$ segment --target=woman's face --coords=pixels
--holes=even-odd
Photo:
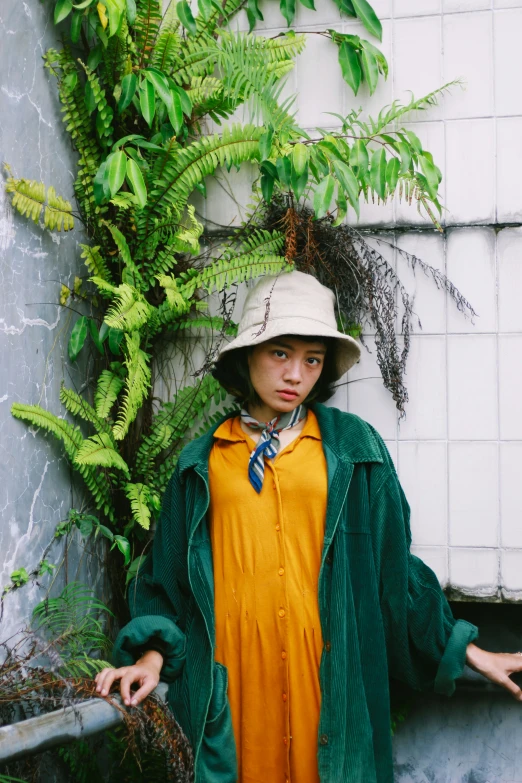
[[[256,406],[257,417],[265,421],[280,413],[291,411],[304,401],[319,378],[323,369],[326,347],[321,341],[307,342],[294,337],[281,336],[255,346],[248,356],[249,371],[252,384],[264,405],[263,411],[259,411]]]

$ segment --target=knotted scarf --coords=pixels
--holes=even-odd
[[[306,407],[300,404],[294,411],[278,415],[267,423],[261,423],[251,416],[245,408],[241,410],[241,420],[249,427],[256,430],[261,430],[259,441],[250,456],[248,470],[249,479],[257,493],[261,493],[264,477],[264,457],[271,459],[276,456],[280,448],[280,442],[279,433],[294,426],[301,421],[306,418]]]

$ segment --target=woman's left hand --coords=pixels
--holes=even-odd
[[[493,682],[500,685],[510,692],[517,701],[522,701],[522,689],[511,680],[510,675],[516,672],[522,672],[522,655],[518,655],[514,653],[493,653],[484,650],[471,643],[467,646],[466,653],[466,664]]]

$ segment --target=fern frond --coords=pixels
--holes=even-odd
[[[191,307],[191,302],[180,293],[176,280],[173,276],[165,275],[158,275],[157,278],[159,283],[165,290],[167,303],[174,315],[181,315],[189,311]]]
[[[220,259],[201,270],[192,270],[179,274],[184,281],[182,293],[185,298],[190,298],[196,289],[203,288],[209,295],[214,290],[221,291],[237,283],[244,282],[260,275],[274,275],[292,270],[293,265],[288,263],[285,257],[270,254],[262,255],[247,252],[228,259]]]
[[[243,162],[259,158],[259,140],[265,129],[258,126],[234,124],[225,128],[221,136],[212,135],[196,140],[185,148],[180,149],[177,154],[166,162],[162,177],[157,181],[150,198],[150,206],[143,210],[142,223],[139,223],[138,231],[146,229],[150,213],[160,215],[169,206],[179,213],[186,203],[195,186],[207,176],[213,173],[219,165],[238,166]]]
[[[105,432],[111,436],[112,432],[109,424],[101,418],[88,402],[73,390],[69,389],[62,385],[60,392],[60,399],[69,412],[76,416],[79,416],[93,425],[98,433]]]
[[[162,21],[161,4],[160,0],[137,0],[136,5],[136,15],[134,23],[135,44],[139,68],[147,67],[154,49],[154,43],[157,38],[160,27]]]
[[[91,246],[81,244],[80,247],[82,250],[81,256],[91,275],[100,278],[108,283],[112,283],[112,276],[105,260],[100,252],[100,246],[91,247]]]
[[[74,462],[78,465],[93,465],[108,468],[114,467],[120,470],[128,477],[130,477],[130,473],[128,465],[115,448],[114,440],[111,434],[103,432],[91,437],[83,441],[76,455]]]
[[[143,437],[142,442],[136,454],[136,460],[135,464],[137,473],[146,478],[152,468],[155,457],[165,450],[170,445],[173,433],[173,429],[170,425],[165,423],[154,428],[150,435]]]
[[[174,59],[170,73],[172,79],[181,86],[189,84],[193,77],[208,75],[212,74],[219,51],[219,47],[215,39],[206,31],[199,36],[181,39],[180,48]]]
[[[125,486],[125,494],[130,501],[132,513],[135,521],[142,527],[148,531],[151,519],[151,510],[149,507],[150,499],[150,490],[145,484],[139,483],[127,483]]]
[[[111,222],[102,220],[102,223],[107,226],[119,251],[121,257],[130,275],[133,279],[132,283],[138,290],[143,286],[143,280],[142,276],[134,262],[131,256],[130,250],[126,239],[122,232],[115,226]]]
[[[236,336],[238,327],[236,323],[226,320],[219,316],[198,316],[194,317],[183,318],[172,321],[169,320],[169,329],[174,331],[179,330],[196,330],[203,329],[210,330],[230,336]]]
[[[161,497],[165,491],[165,490],[178,461],[182,450],[181,445],[165,458],[161,460],[153,472],[149,475],[148,484],[151,490]]]
[[[140,336],[138,331],[125,335],[126,347],[126,357],[125,364],[127,368],[127,377],[125,383],[125,394],[121,402],[117,421],[113,428],[113,433],[116,440],[122,440],[127,433],[130,425],[134,420],[148,392],[151,382],[151,371],[149,365],[149,355],[140,349]]]
[[[115,289],[115,294],[116,298],[111,305],[104,318],[105,323],[110,327],[128,332],[132,332],[139,329],[147,322],[155,320],[155,308],[147,302],[141,293],[135,288],[125,283],[123,283]]]
[[[176,2],[172,0],[169,5],[163,17],[156,40],[150,64],[164,73],[169,73],[175,61],[176,56],[180,49],[181,41],[181,37],[179,33],[180,22],[176,13]]]
[[[108,104],[104,90],[97,75],[86,65],[80,59],[80,63],[85,71],[92,92],[93,100],[97,109],[96,124],[96,128],[101,145],[106,148],[111,148],[113,141],[113,128],[112,124],[113,118],[113,110]]]
[[[32,425],[45,430],[52,434],[63,443],[67,456],[73,464],[77,453],[83,441],[83,437],[79,428],[54,415],[37,405],[29,405],[14,403],[11,409],[12,415]],[[78,470],[91,493],[97,509],[102,510],[113,522],[115,517],[111,499],[111,488],[104,473],[88,465],[77,465]]]
[[[23,179],[16,179],[10,176],[5,183],[6,192],[14,194],[12,198],[12,205],[21,215],[30,217],[37,224],[43,211],[44,213],[43,219],[45,227],[52,231],[68,231],[74,228],[74,221],[71,213],[73,208],[70,203],[57,195],[53,186],[48,187],[46,195],[44,184],[33,180]]]
[[[108,417],[118,395],[124,384],[123,379],[117,374],[110,370],[103,370],[100,375],[98,381],[95,396],[95,408],[97,416],[104,419]]]
[[[108,85],[112,91],[125,75],[132,71],[131,55],[133,47],[133,42],[130,36],[126,14],[124,13],[121,20],[120,28],[116,34],[110,36],[102,59],[102,63],[104,79],[104,83]]]
[[[244,0],[226,0],[220,4],[222,6],[219,10],[216,5],[212,5],[207,20],[201,15],[196,16],[197,33],[195,37],[196,41],[200,36],[205,36],[213,34],[217,27],[221,27],[227,24],[231,19],[244,5]]]

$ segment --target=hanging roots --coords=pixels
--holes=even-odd
[[[401,419],[405,416],[405,405],[409,397],[404,380],[414,314],[421,329],[422,325],[413,308],[413,298],[407,292],[390,263],[376,250],[370,246],[359,232],[347,225],[332,226],[333,217],[329,215],[319,220],[314,220],[314,212],[309,208],[300,205],[298,210],[285,194],[278,194],[266,208],[260,227],[285,231],[287,259],[290,255],[297,269],[312,274],[322,283],[334,291],[338,304],[340,328],[347,332],[369,325],[374,328],[377,359],[385,387],[391,392]],[[414,270],[417,266],[454,300],[459,311],[472,317],[476,315],[471,305],[443,273],[402,249],[396,248]],[[404,312],[401,325],[401,335],[397,334],[396,322],[397,316],[396,291],[400,297]],[[399,340],[402,336],[402,348]]]

